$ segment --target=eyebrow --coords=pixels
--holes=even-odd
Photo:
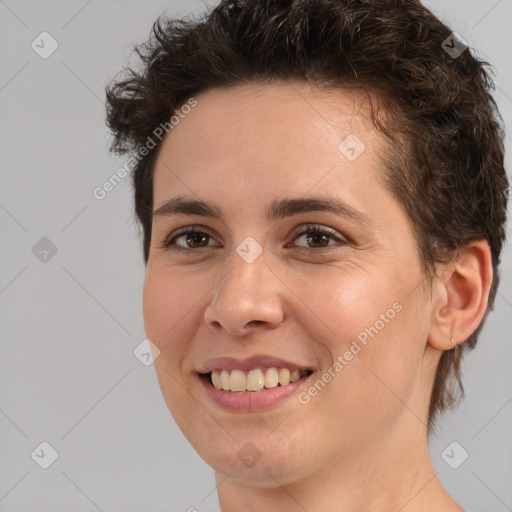
[[[369,226],[371,225],[370,219],[366,214],[338,198],[326,197],[318,197],[288,198],[272,201],[266,209],[266,217],[270,220],[276,220],[302,213],[315,211],[330,212],[341,216],[348,217],[362,224]],[[193,200],[178,196],[167,201],[157,208],[153,213],[153,218],[174,215],[196,215],[220,219],[223,223],[226,220],[219,206],[213,203],[201,200]]]

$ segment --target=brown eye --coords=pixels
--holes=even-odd
[[[313,233],[308,236],[306,236],[306,239],[309,245],[313,247],[324,247],[328,245],[329,245],[329,240],[330,236],[322,233]]]
[[[323,227],[315,225],[308,225],[304,230],[296,235],[296,240],[303,239],[307,245],[297,244],[298,246],[313,249],[320,249],[341,243],[342,244],[346,243],[335,231],[330,228]]]
[[[205,233],[192,232],[181,236],[185,236],[186,244],[191,248],[203,247],[208,245],[209,235]],[[177,237],[180,238],[182,237]]]
[[[205,231],[195,228],[185,228],[179,232],[171,234],[162,246],[163,249],[183,251],[206,248],[212,246],[213,239],[211,235]]]

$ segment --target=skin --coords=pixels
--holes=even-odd
[[[470,335],[484,316],[491,277],[489,246],[483,241],[461,250],[452,263],[437,267],[435,277],[426,276],[419,258],[414,230],[404,209],[383,184],[384,167],[379,157],[392,150],[370,122],[368,96],[345,90],[327,91],[303,82],[267,85],[257,84],[205,91],[196,97],[198,104],[165,138],[156,163],[154,179],[154,210],[176,195],[218,204],[224,220],[195,214],[155,216],[144,290],[144,321],[147,335],[162,352],[154,363],[163,395],[177,424],[204,460],[215,470],[222,512],[267,510],[308,511],[462,511],[459,506],[444,490],[433,469],[428,450],[426,421],[431,387],[442,350],[452,349],[451,336],[460,342]],[[271,410],[245,413],[223,410],[208,398],[195,370],[212,357],[227,356],[243,358],[258,354],[274,355],[315,369],[313,381],[322,376],[366,327],[371,326],[397,302],[402,308],[306,406],[295,395]],[[310,211],[271,221],[264,210],[274,199],[314,197],[339,198],[364,215],[367,222],[333,212]],[[187,245],[186,235],[177,240],[184,252],[161,247],[180,228],[199,225],[209,236]],[[337,148],[350,133],[365,143],[365,150],[351,162]],[[235,250],[248,235],[260,243],[263,253],[249,264]],[[336,238],[316,238],[316,244],[299,235],[308,223],[335,230]],[[250,441],[262,457],[253,467],[246,467],[236,455]]]

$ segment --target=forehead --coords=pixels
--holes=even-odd
[[[170,186],[179,193],[204,195],[213,190],[225,187],[257,191],[263,187],[269,192],[286,189],[297,194],[304,194],[314,186],[319,193],[322,187],[329,191],[336,184],[343,184],[343,188],[360,187],[364,181],[375,180],[375,173],[382,173],[382,167],[379,156],[385,149],[383,138],[375,129],[371,117],[371,106],[376,100],[364,92],[343,88],[329,90],[301,82],[275,84],[253,84],[205,91],[195,97],[197,105],[181,118],[164,140],[155,166],[154,185],[154,205],[167,198]]]

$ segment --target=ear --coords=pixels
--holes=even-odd
[[[487,310],[488,299],[493,277],[493,272],[491,252],[489,245],[485,240],[470,244],[459,250],[451,262],[438,267],[434,280],[432,300],[432,314],[428,342],[433,347],[440,350],[448,350],[468,339],[478,327],[484,317]]]

